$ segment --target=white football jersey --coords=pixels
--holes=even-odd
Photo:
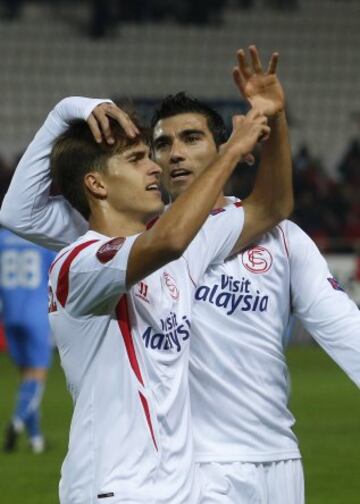
[[[288,408],[289,377],[285,356],[285,333],[291,312],[300,319],[316,340],[359,386],[360,382],[360,313],[357,307],[342,290],[329,271],[326,262],[311,239],[292,221],[284,221],[254,245],[220,265],[211,266],[196,288],[193,316],[190,367],[190,385],[196,455],[198,462],[225,461],[264,462],[299,458],[300,454],[296,437],[292,430],[294,418]]]
[[[52,329],[75,407],[71,427],[68,453],[62,468],[60,491],[61,501],[65,503],[87,503],[106,497],[111,502],[196,503],[199,495],[198,481],[195,476],[188,380],[188,364],[190,340],[191,312],[195,284],[203,274],[209,263],[220,263],[229,255],[241,231],[243,223],[243,210],[234,205],[224,213],[211,216],[181,258],[158,270],[126,292],[125,281],[127,260],[135,237],[110,239],[90,230],[76,242],[60,252],[51,271],[50,284],[52,299],[50,304]]]

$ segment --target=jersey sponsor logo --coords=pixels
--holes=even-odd
[[[146,328],[142,336],[146,348],[149,348],[157,350],[171,350],[175,349],[179,353],[182,348],[183,342],[187,341],[190,337],[190,331],[191,323],[186,315],[182,316],[180,322],[178,321],[176,313],[170,312],[169,316],[161,320],[160,318],[161,332],[150,326]]]
[[[221,282],[212,286],[203,285],[198,288],[195,293],[195,300],[200,301],[207,302],[225,310],[227,315],[231,315],[237,310],[241,311],[266,312],[268,307],[269,295],[262,295],[260,291],[256,290],[254,294],[251,290],[251,281],[243,277],[240,279],[235,279],[231,276],[222,274],[221,277]]]
[[[328,281],[334,290],[336,290],[344,292],[344,290],[335,277],[331,277],[327,278]]]
[[[144,282],[142,281],[137,284],[137,291],[135,294],[135,296],[139,298],[148,303],[150,303],[149,299],[148,298],[148,285]]]
[[[165,272],[163,274],[164,282],[171,296],[174,300],[178,300],[180,295],[179,291],[176,285],[176,283],[174,279],[169,273]]]
[[[248,249],[247,249],[241,254],[242,258],[242,262],[245,268],[249,271],[256,274],[261,274],[267,272],[271,268],[273,260],[271,254],[264,246],[257,245]]]
[[[101,246],[98,250],[96,254],[97,259],[102,263],[106,263],[112,260],[116,254],[121,248],[126,238],[122,237],[117,237],[107,242]]]

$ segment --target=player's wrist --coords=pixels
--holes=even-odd
[[[230,143],[225,145],[221,153],[221,157],[225,163],[227,163],[233,165],[239,163],[246,155],[245,148],[241,146],[238,142],[238,144],[234,144]]]
[[[63,99],[55,106],[54,110],[63,121],[67,123],[75,119],[80,119],[87,120],[92,112],[99,104],[104,103],[113,103],[112,100],[105,98],[92,98],[76,96],[71,96]]]
[[[276,127],[274,126],[278,126],[287,119],[286,118],[285,108],[283,108],[276,111],[276,113],[269,117],[269,126],[272,128]]]

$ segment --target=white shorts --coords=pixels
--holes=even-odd
[[[200,504],[304,504],[304,479],[301,459],[296,459],[266,463],[245,463],[241,462],[223,463],[199,463],[200,477],[202,489]]]

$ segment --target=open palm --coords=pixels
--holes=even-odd
[[[258,52],[255,46],[250,46],[249,49],[251,60],[251,66],[248,62],[245,53],[242,49],[237,52],[238,64],[233,71],[234,80],[243,97],[254,107],[258,109],[270,118],[283,110],[285,105],[285,97],[284,92],[276,73],[276,69],[278,61],[278,53],[273,53],[270,60],[267,72],[263,71]]]

